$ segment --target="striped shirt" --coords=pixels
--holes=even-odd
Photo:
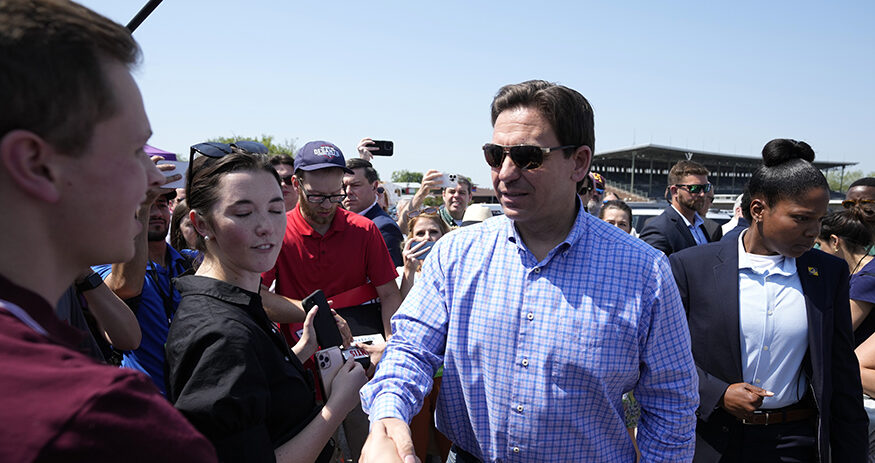
[[[624,425],[622,393],[632,390],[643,408],[637,435],[643,461],[690,461],[694,448],[695,410],[698,404],[697,381],[684,312],[666,257],[648,245],[580,209],[567,238],[538,263],[508,218],[502,215],[453,232],[436,243],[416,284],[392,320],[394,332],[374,379],[361,390],[362,402],[372,421],[392,416],[408,422],[418,411],[439,366],[445,366],[436,416],[438,428],[458,446],[485,461],[518,462],[551,461],[634,461],[634,450]]]

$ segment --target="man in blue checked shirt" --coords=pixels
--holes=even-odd
[[[393,334],[374,379],[362,389],[362,401],[373,425],[361,461],[415,461],[407,422],[418,412],[438,367],[445,366],[436,415],[438,429],[455,443],[449,461],[536,462],[574,461],[633,462],[636,454],[624,425],[621,395],[632,389],[642,408],[637,439],[643,461],[690,461],[694,448],[695,410],[698,404],[697,381],[683,307],[665,255],[642,242],[586,213],[576,193],[589,168],[594,144],[593,113],[587,99],[572,89],[542,81],[530,81],[501,88],[492,103],[493,138],[482,148],[505,215],[459,230],[438,241],[425,262],[422,275],[392,320]]]

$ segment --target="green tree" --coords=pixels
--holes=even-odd
[[[401,183],[422,183],[423,173],[415,172],[411,172],[407,170],[401,170],[392,172],[391,177],[392,182]]]
[[[831,169],[826,175],[829,185],[831,190],[844,193],[845,193],[852,182],[864,177],[871,177],[875,176],[875,172],[871,172],[865,176],[862,170],[845,170],[844,175],[842,175],[841,169]]]
[[[214,137],[207,141],[223,143],[232,143],[239,140],[246,140],[255,141],[263,144],[268,148],[269,154],[273,155],[278,154],[287,154],[293,157],[297,150],[296,143],[297,139],[287,139],[282,142],[276,141],[274,136],[263,134],[259,137],[234,136],[230,137]]]

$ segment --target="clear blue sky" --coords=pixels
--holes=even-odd
[[[432,168],[470,175],[477,184],[489,185],[489,174],[479,147],[490,138],[489,104],[501,85],[536,78],[558,82],[582,92],[595,107],[597,152],[650,143],[725,153],[757,155],[768,140],[779,137],[802,139],[813,145],[819,160],[861,162],[855,169],[875,172],[875,2],[744,1],[728,2],[622,2],[554,1],[334,2],[165,0],[135,33],[145,57],[136,74],[155,135],[149,144],[187,156],[188,146],[211,137],[266,134],[303,143],[317,138],[335,142],[349,157],[362,136],[396,141],[394,158],[378,158],[376,166],[386,180],[395,169],[422,171]],[[84,4],[124,25],[147,1],[143,0],[86,0]]]

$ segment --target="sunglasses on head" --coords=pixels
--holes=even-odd
[[[252,141],[242,140],[229,144],[217,142],[206,142],[193,145],[190,148],[190,153],[188,169],[186,180],[186,194],[191,190],[192,168],[194,159],[197,154],[203,155],[212,158],[221,158],[235,151],[246,154],[267,154],[268,150],[266,146],[260,143]]]
[[[435,214],[438,212],[438,208],[432,207],[427,207],[427,208],[409,211],[408,214],[408,218],[413,218],[418,216],[422,214]]]
[[[490,167],[497,168],[503,164],[505,157],[509,156],[513,163],[520,169],[534,169],[539,167],[543,164],[547,154],[559,150],[574,149],[578,147],[574,145],[566,145],[555,147],[541,147],[533,145],[525,145],[507,146],[488,143],[482,146],[487,163]]]
[[[709,192],[712,188],[712,186],[709,182],[705,184],[675,184],[674,186],[680,188],[684,188],[692,194],[705,193]]]
[[[855,206],[858,206],[865,211],[871,213],[875,207],[875,200],[869,199],[860,199],[856,200],[846,199],[840,204],[846,209],[851,209]]]

